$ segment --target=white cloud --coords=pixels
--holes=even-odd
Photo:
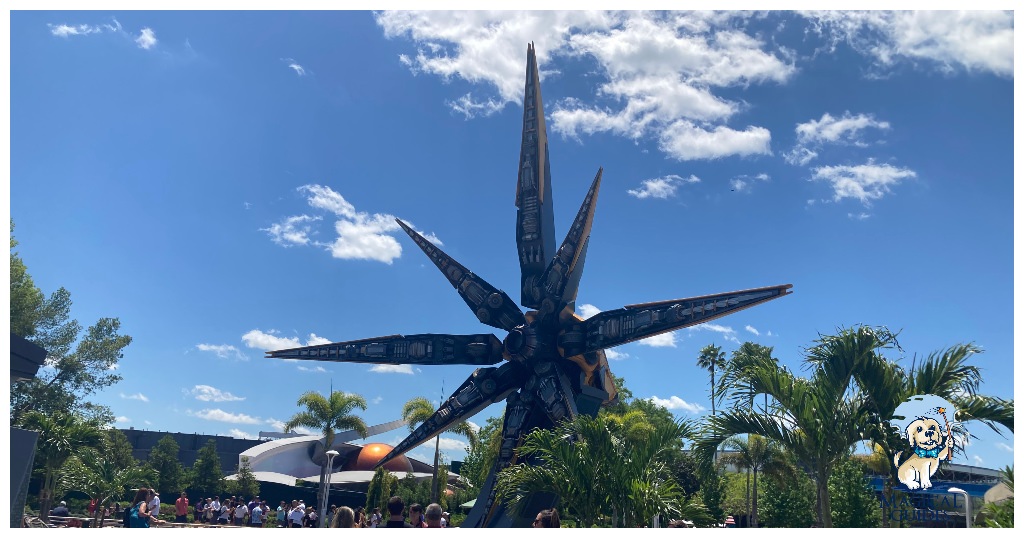
[[[402,230],[391,214],[360,212],[339,193],[326,186],[312,184],[299,187],[298,191],[306,196],[307,203],[313,208],[330,213],[337,218],[334,224],[335,239],[329,242],[311,241],[310,236],[315,232],[308,223],[319,221],[323,217],[303,215],[290,217],[265,229],[273,241],[284,246],[311,244],[323,248],[339,259],[354,259],[378,261],[389,264],[402,255],[402,248],[396,237],[391,234]],[[444,244],[432,233],[419,232],[429,241],[440,246]]]
[[[738,131],[725,126],[718,126],[710,131],[687,120],[680,120],[666,127],[661,133],[659,141],[659,148],[671,157],[681,161],[699,159],[716,159],[734,155],[744,156],[761,154],[770,155],[770,133],[766,128],[751,126],[743,131]]]
[[[796,146],[789,152],[784,153],[783,157],[785,161],[791,164],[799,166],[804,166],[814,159],[818,156],[817,152],[801,146]]]
[[[383,396],[377,396],[370,401],[371,404],[376,405],[380,404],[383,400]]]
[[[288,67],[295,71],[298,76],[305,76],[306,72],[304,68],[293,59],[291,58],[282,58],[282,61],[288,64]]]
[[[652,198],[665,199],[675,196],[678,185],[699,183],[700,179],[694,175],[690,175],[687,179],[673,174],[651,179],[643,180],[640,189],[629,189],[627,193],[639,199]]]
[[[85,24],[74,26],[63,24],[55,25],[51,24],[47,24],[51,31],[52,35],[65,38],[75,35],[87,35],[95,33],[100,33],[104,31],[103,27],[97,26],[92,26]]]
[[[130,421],[132,420],[125,416],[119,416],[115,418],[115,423],[127,423],[132,422]]]
[[[881,130],[890,130],[890,123],[874,119],[873,115],[867,114],[852,115],[848,110],[839,118],[834,117],[827,113],[823,114],[820,120],[811,120],[805,123],[798,124],[795,129],[800,144],[805,145],[826,143],[848,143],[858,145],[864,145],[859,135],[864,129],[873,128]]]
[[[760,336],[760,332],[757,329],[750,325],[745,325],[745,330],[757,336]]]
[[[973,454],[973,459],[976,465],[981,466],[984,462],[984,460],[979,456],[975,454],[974,456]]]
[[[579,314],[583,319],[587,319],[601,312],[601,310],[595,306],[590,304],[584,304],[578,306]]]
[[[203,401],[217,402],[230,401],[242,401],[246,398],[233,395],[232,393],[220,390],[208,385],[196,385],[191,390],[187,390],[186,393],[194,396],[196,400]]]
[[[866,206],[870,206],[872,201],[877,200],[890,193],[892,188],[906,178],[915,178],[917,174],[912,170],[904,168],[898,168],[888,164],[877,165],[870,159],[866,164],[854,166],[826,166],[814,168],[812,179],[828,181],[834,190],[833,201],[837,202],[845,198],[852,198],[858,200]]]
[[[636,343],[652,347],[676,347],[675,332],[667,332],[640,340]]]
[[[951,73],[959,69],[988,72],[1013,78],[1014,13],[1010,11],[932,11],[904,11],[806,12],[802,14],[814,24],[817,32],[831,39],[832,50],[839,42],[846,42],[855,50],[876,60],[876,69],[883,70],[901,62],[925,65],[934,65],[944,72]]]
[[[204,409],[196,412],[188,412],[192,416],[207,420],[233,423],[240,424],[260,424],[262,420],[242,413],[234,414],[218,409]]]
[[[995,445],[999,448],[1008,452],[1014,452],[1014,448],[1011,446],[1007,444],[1002,442],[999,442]]]
[[[156,39],[155,34],[152,29],[147,27],[142,29],[140,35],[135,40],[139,47],[143,49],[148,50],[157,44],[158,40]]]
[[[413,375],[413,371],[411,365],[405,364],[396,365],[388,364],[379,364],[373,366],[370,370],[371,372],[384,373],[396,373]]]
[[[521,102],[523,89],[523,44],[534,39],[542,77],[554,56],[584,57],[597,62],[597,95],[602,105],[586,104],[575,98],[565,99],[551,106],[551,130],[571,138],[604,131],[634,139],[648,137],[660,141],[663,152],[681,160],[767,153],[768,131],[757,126],[739,132],[721,125],[746,105],[715,94],[716,88],[785,82],[796,70],[786,59],[787,51],[770,52],[771,44],[745,32],[744,24],[751,14],[698,12],[673,13],[572,11],[490,12],[401,12],[382,12],[375,16],[387,37],[408,36],[418,45],[416,55],[400,55],[398,60],[415,74],[427,73],[449,80],[456,77],[497,93],[476,98],[469,92],[447,105],[468,117],[491,114],[508,104]]]
[[[260,231],[266,231],[274,242],[282,246],[304,245],[308,244],[310,240],[309,236],[312,232],[312,227],[306,223],[314,222],[321,220],[321,217],[316,217],[305,215],[297,215],[285,219],[281,222],[273,224],[268,228],[261,228]]]
[[[238,429],[231,429],[225,434],[221,434],[230,437],[241,439],[255,440],[259,438],[255,435]]]
[[[479,433],[481,427],[477,424],[471,421],[467,420],[466,423],[474,432]]]
[[[766,174],[762,173],[755,176],[742,175],[730,180],[730,185],[733,190],[739,192],[751,192],[753,187],[751,186],[757,181],[767,181],[771,178]]]
[[[119,396],[123,399],[138,400],[144,402],[149,402],[149,400],[146,396],[141,393],[139,393],[128,395],[122,392]]]
[[[698,404],[687,402],[677,396],[671,396],[667,399],[658,398],[656,395],[648,399],[654,404],[669,410],[682,410],[691,413],[698,413],[705,410],[705,408]]]
[[[276,431],[283,432],[285,428],[286,422],[281,420],[272,418],[268,418],[263,422],[269,425]],[[312,435],[318,433],[308,429],[304,427],[298,426],[293,431],[300,434],[305,435]]]
[[[270,351],[300,347],[299,341],[297,337],[285,338],[275,335],[276,331],[263,332],[258,329],[254,329],[242,335],[242,340],[248,347]]]
[[[233,358],[241,360],[248,360],[248,357],[242,353],[238,349],[231,345],[224,344],[220,345],[204,344],[202,343],[195,346],[201,351],[210,351],[220,358]]]
[[[307,340],[306,346],[319,345],[324,345],[332,343],[332,341],[328,339],[321,337],[317,336],[315,333],[311,333]]]
[[[608,360],[623,360],[631,357],[629,354],[620,352],[613,349],[604,349],[605,355]]]
[[[456,439],[441,437],[439,442],[439,446],[442,451],[450,452],[455,451],[464,451],[468,452],[469,446],[467,442]]]
[[[325,373],[328,371],[321,366],[311,367],[297,366],[298,370],[304,372],[321,373]]]
[[[711,331],[721,334],[725,340],[734,342],[735,343],[740,343],[736,336],[736,332],[733,328],[713,323],[703,323],[698,325],[689,327],[686,329],[690,332],[703,331]]]
[[[853,220],[864,220],[869,219],[871,215],[867,213],[862,212],[857,214],[851,213],[847,213],[847,217]]]

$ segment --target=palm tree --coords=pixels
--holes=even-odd
[[[749,408],[753,408],[755,394],[750,391],[750,385],[746,377],[746,372],[752,365],[760,363],[768,363],[777,365],[778,360],[772,356],[774,348],[751,342],[744,342],[738,349],[733,352],[732,357],[726,364],[718,385],[718,390],[720,399],[732,392],[733,405],[746,404]],[[768,413],[768,395],[764,394],[765,400],[764,413]],[[742,387],[746,389],[738,392],[732,389]]]
[[[103,507],[113,499],[121,499],[132,488],[140,484],[151,483],[157,479],[157,473],[147,466],[136,466],[122,467],[104,453],[93,449],[85,449],[68,461],[62,469],[62,475],[60,479],[68,490],[81,492],[98,501],[94,519],[94,527],[103,525]]]
[[[958,406],[958,421],[979,420],[993,428],[1000,424],[1012,432],[1013,416],[1012,401],[976,395],[981,378],[977,368],[966,365],[966,359],[979,350],[971,345],[960,345],[930,356],[908,373],[881,354],[882,350],[897,347],[896,335],[884,328],[858,327],[842,330],[835,336],[821,336],[807,352],[806,363],[814,370],[811,378],[802,378],[762,361],[752,366],[747,373],[750,393],[766,393],[777,401],[773,414],[761,416],[742,410],[732,410],[712,419],[706,432],[695,445],[698,462],[707,469],[713,465],[712,454],[729,436],[744,433],[758,434],[777,442],[811,470],[817,483],[819,521],[826,527],[832,527],[830,501],[827,485],[832,469],[854,443],[870,439],[886,446],[895,446],[885,422],[891,419],[897,406],[911,395],[934,394],[943,397]]]
[[[95,423],[87,421],[73,414],[58,413],[50,415],[35,411],[30,411],[22,416],[21,424],[23,428],[40,432],[36,444],[35,463],[43,469],[43,480],[39,498],[41,519],[47,522],[50,509],[53,503],[55,490],[58,483],[59,471],[69,458],[87,448],[97,448],[103,446],[105,435]]]
[[[720,346],[710,345],[710,344],[701,349],[697,362],[697,366],[702,369],[709,371],[711,378],[711,396],[712,416],[715,416],[715,372],[726,365],[726,354],[722,351]]]
[[[410,432],[415,430],[417,426],[430,418],[437,410],[430,401],[422,397],[417,397],[408,401],[403,407],[401,417],[407,421]],[[440,433],[435,438],[434,468],[431,485],[431,502],[439,503],[439,483],[438,479],[439,455],[439,445]],[[450,432],[465,436],[469,441],[471,447],[475,447],[478,442],[476,431],[465,421],[461,421],[448,428]]]
[[[733,437],[725,441],[724,445],[736,451],[728,457],[736,464],[748,470],[753,476],[752,496],[748,493],[750,505],[748,512],[750,516],[750,527],[758,527],[758,473],[760,472],[784,476],[794,471],[785,461],[783,452],[779,449],[778,444],[759,435],[751,434],[745,439],[741,437]],[[748,491],[750,490],[749,477],[748,473]]]
[[[336,432],[340,430],[356,430],[364,439],[367,435],[367,428],[363,419],[351,413],[357,408],[365,411],[367,407],[365,399],[360,395],[332,391],[328,398],[315,391],[310,391],[301,395],[296,403],[306,409],[294,415],[285,425],[285,432],[288,433],[300,426],[320,431],[325,435],[322,442],[324,451],[330,450],[333,444]],[[325,455],[321,464],[320,483],[320,499],[326,499],[328,485],[326,481],[327,473],[327,459]],[[324,526],[326,519],[321,513],[320,524]]]
[[[689,435],[690,424],[679,421],[668,427],[660,425],[646,438],[620,437],[604,416],[591,417],[580,414],[575,420],[563,422],[553,430],[537,429],[526,435],[517,453],[520,457],[534,456],[544,463],[536,466],[521,464],[512,465],[499,473],[497,491],[513,511],[520,510],[529,494],[540,492],[553,493],[561,499],[570,516],[578,520],[582,527],[590,528],[603,516],[620,516],[625,526],[642,525],[657,514],[678,515],[683,507],[681,493],[666,463],[666,452],[675,449],[680,438]],[[688,511],[696,508],[687,504]]]

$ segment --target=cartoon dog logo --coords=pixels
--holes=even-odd
[[[926,416],[919,416],[906,427],[906,437],[910,445],[909,457],[901,465],[900,458],[904,451],[897,452],[894,456],[894,465],[898,468],[897,474],[898,480],[911,490],[922,489],[928,489],[932,486],[930,478],[938,471],[941,461],[950,461],[954,447],[954,439],[950,431],[945,431],[936,419]],[[940,408],[936,411],[944,414],[944,409]]]

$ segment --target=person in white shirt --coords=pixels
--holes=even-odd
[[[300,508],[297,501],[292,501],[292,507],[288,515],[288,520],[291,528],[302,528],[302,522],[305,514],[304,510]]]
[[[160,500],[157,492],[151,490],[150,495],[150,499],[147,505],[150,512],[152,516],[156,517],[159,515],[160,505]]]
[[[240,502],[236,507],[234,511],[234,525],[240,526],[244,525],[246,517],[249,513],[249,511],[246,505]]]

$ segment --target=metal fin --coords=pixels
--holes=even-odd
[[[267,352],[266,358],[311,360],[337,362],[385,364],[411,364],[432,365],[455,364],[486,365],[495,364],[503,360],[503,345],[493,334],[460,335],[440,334],[418,334],[405,336],[397,335],[280,350]]]

